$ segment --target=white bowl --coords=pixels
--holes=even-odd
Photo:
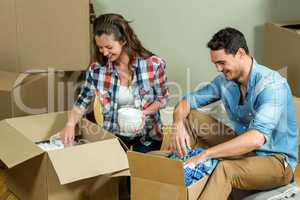
[[[141,126],[142,122],[143,112],[140,110],[133,108],[120,108],[118,111],[118,122],[120,129],[120,135],[131,137],[135,135],[136,134],[135,131],[136,130]]]

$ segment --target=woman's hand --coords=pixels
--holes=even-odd
[[[133,132],[136,134],[140,133],[143,129],[145,125],[146,116],[144,112],[143,113],[141,125]]]
[[[67,123],[63,130],[60,133],[60,138],[65,147],[67,147],[72,146],[74,141],[75,135],[75,125]]]
[[[82,110],[78,107],[74,106],[71,111],[69,117],[68,121],[66,124],[64,128],[60,133],[60,138],[65,147],[67,147],[72,146],[74,141],[75,135],[75,127],[77,123],[78,123],[82,116],[85,111],[86,110]]]

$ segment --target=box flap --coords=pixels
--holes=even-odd
[[[130,172],[129,169],[125,169],[127,170],[122,170],[122,171],[111,174],[111,177],[119,177],[130,176]]]
[[[0,131],[1,129],[0,136],[1,137],[0,144],[0,159],[1,159],[3,163],[5,163],[8,168],[11,168],[27,160],[39,155],[43,153],[43,150],[38,147],[23,135],[17,130],[8,123],[7,120],[4,120],[0,122]]]
[[[34,142],[38,142],[47,139],[52,135],[56,133],[61,130],[64,126],[67,120],[67,113],[69,112],[56,112],[58,113],[53,113],[45,114],[30,116],[22,117],[7,119],[7,121],[6,122],[21,134],[22,134],[30,140]]]
[[[15,82],[18,77],[19,74],[17,73],[13,73],[4,71],[0,71],[0,90],[4,91],[8,91],[12,90],[13,87]]]
[[[130,151],[126,154],[128,155],[129,167],[131,176],[136,177],[147,179],[164,183],[180,185],[181,186],[185,185],[184,180],[183,166],[182,162],[159,156],[154,155],[146,154]]]
[[[56,172],[58,177],[61,184],[65,184],[73,182],[79,180],[105,174],[109,174],[115,172],[123,170],[128,169],[128,162],[126,154],[122,148],[117,138],[107,140],[71,147],[65,149],[53,151],[48,152],[49,157]]]
[[[300,24],[300,21],[296,21],[298,20],[294,21],[288,21],[274,22],[269,22],[266,24],[271,24],[277,26],[288,26],[298,24]]]
[[[300,34],[300,21],[293,21],[291,22],[285,22],[271,23],[267,23],[267,26],[273,26],[277,27],[282,30],[284,29],[290,32],[291,33],[298,34],[296,35]]]

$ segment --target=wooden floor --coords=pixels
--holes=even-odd
[[[17,199],[13,194],[9,192],[8,188],[6,187],[4,170],[2,169],[0,169],[0,200],[17,200]]]
[[[9,192],[8,188],[6,187],[5,176],[4,170],[0,168],[0,200],[18,200],[13,194]],[[295,178],[297,183],[300,183],[300,165],[298,165],[296,169]]]

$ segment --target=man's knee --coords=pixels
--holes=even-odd
[[[214,118],[211,117],[207,114],[199,111],[195,109],[192,109],[189,114],[187,118],[188,120],[195,121],[195,120],[200,121],[210,121]]]
[[[216,168],[213,173],[217,173],[214,175],[219,176],[225,176],[223,177],[229,180],[232,178],[234,171],[234,169],[231,161],[229,160],[221,160],[216,167]]]
[[[187,120],[188,125],[192,128],[190,129],[196,130],[209,129],[213,122],[217,122],[214,119],[207,114],[200,112],[196,110],[191,110],[186,120]]]

